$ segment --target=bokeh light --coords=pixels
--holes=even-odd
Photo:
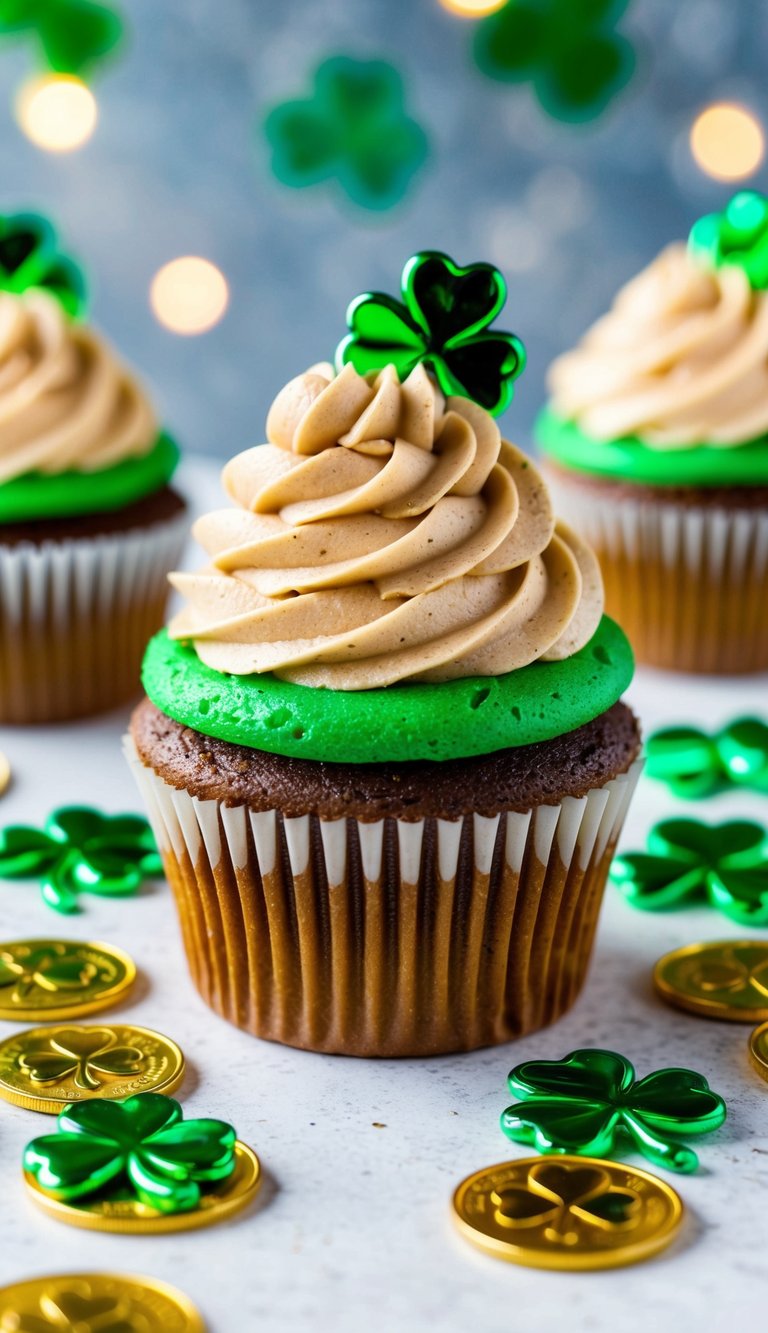
[[[742,179],[754,173],[763,161],[765,146],[764,134],[757,118],[745,108],[735,104],[722,103],[709,106],[696,117],[690,132],[690,145],[693,156],[700,169],[713,178],[725,181]]]
[[[92,92],[81,80],[69,75],[46,75],[31,80],[23,85],[17,95],[15,109],[17,122],[24,133],[36,146],[54,153],[66,153],[81,147],[92,135],[98,119],[98,107]]]
[[[443,8],[452,13],[461,17],[472,18],[482,18],[499,11],[506,4],[508,0],[438,0]]]
[[[197,335],[207,331],[220,321],[227,307],[229,299],[228,285],[221,271],[208,260],[195,256],[184,256],[167,263],[156,274],[151,284],[150,301],[155,315],[160,323],[173,332],[184,335]]]

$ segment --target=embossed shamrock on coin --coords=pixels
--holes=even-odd
[[[511,1092],[525,1099],[502,1112],[501,1128],[514,1141],[535,1146],[540,1152],[597,1155],[614,1152],[627,1143],[656,1164],[674,1171],[691,1172],[699,1165],[697,1155],[681,1141],[682,1137],[707,1133],[720,1127],[726,1116],[725,1101],[711,1090],[704,1076],[686,1069],[661,1069],[636,1082],[634,1067],[623,1056],[604,1050],[586,1048],[575,1051],[560,1061],[527,1061],[511,1070],[508,1081]]]
[[[33,939],[0,943],[0,1018],[21,1021],[39,1018],[56,1019],[82,1016],[117,1003],[127,995],[136,978],[136,967],[128,956],[112,946],[76,941]]]
[[[768,1018],[768,941],[727,940],[691,944],[670,952],[659,960],[654,969],[653,979],[656,992],[671,1005],[706,1017],[741,1022],[755,1022]]]
[[[153,1278],[101,1274],[71,1274],[30,1279],[0,1289],[0,1333],[206,1333],[200,1316],[186,1296],[174,1288]]]

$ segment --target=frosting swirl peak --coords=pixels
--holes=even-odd
[[[214,669],[237,675],[268,672],[301,684],[347,690],[374,688],[405,680],[442,681],[460,677],[506,674],[539,658],[558,659],[570,656],[592,638],[603,611],[602,586],[595,556],[569,529],[555,521],[547,489],[529,458],[503,439],[488,412],[466,398],[443,396],[420,364],[401,385],[393,365],[363,377],[350,364],[334,379],[331,367],[315,367],[290,382],[275,400],[266,422],[269,443],[241,453],[224,468],[224,486],[238,507],[208,514],[193,529],[212,562],[202,573],[171,576],[188,603],[169,627],[172,638],[193,640],[200,659]]]

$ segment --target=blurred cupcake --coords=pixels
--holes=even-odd
[[[339,374],[320,366],[288,383],[267,419],[268,443],[236,456],[223,472],[232,507],[203,517],[194,529],[211,562],[201,573],[173,575],[185,607],[148,648],[143,677],[148,697],[134,714],[126,747],[151,816],[176,900],[192,976],[204,998],[221,1016],[259,1036],[310,1049],[366,1056],[433,1054],[502,1042],[553,1021],[571,1005],[584,981],[608,868],[638,771],[638,723],[619,697],[632,675],[632,654],[620,629],[604,616],[599,570],[590,549],[554,517],[547,490],[531,461],[501,437],[492,416],[468,394],[499,406],[523,360],[510,335],[481,332],[504,299],[500,276],[484,264],[458,270],[442,255],[412,259],[403,278],[407,307],[386,297],[368,296],[350,306],[351,337],[342,344]],[[461,318],[473,328],[456,359],[436,352]],[[381,344],[377,306],[387,312]]]
[[[618,294],[611,311],[596,323],[577,348],[554,363],[550,373],[551,402],[538,422],[538,438],[548,463],[548,476],[561,511],[578,526],[598,553],[605,581],[607,609],[627,632],[640,662],[689,672],[742,673],[768,669],[768,199],[744,191],[734,197],[724,214],[704,217],[694,226],[687,246],[674,243]]]
[[[160,429],[144,391],[98,333],[80,321],[83,285],[76,267],[58,254],[50,224],[31,215],[0,218],[0,667],[0,723],[52,722],[96,713],[124,702],[137,693],[141,659],[147,640],[162,623],[167,599],[167,572],[178,562],[185,535],[186,505],[168,483],[179,459],[177,447]]]

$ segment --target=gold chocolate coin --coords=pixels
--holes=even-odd
[[[585,1157],[560,1155],[547,1158],[535,1157],[505,1162],[475,1172],[460,1184],[453,1198],[454,1217],[465,1237],[495,1257],[526,1266],[573,1271],[610,1268],[631,1264],[651,1257],[671,1242],[683,1221],[683,1206],[678,1194],[668,1185],[647,1172],[610,1161]]]
[[[26,1109],[54,1114],[74,1103],[95,1098],[122,1099],[147,1091],[169,1094],[181,1084],[184,1073],[184,1058],[179,1046],[161,1034],[136,1025],[52,1026],[28,1029],[0,1042],[0,1097]]]
[[[12,773],[10,764],[4,753],[0,752],[0,795],[3,795],[10,785]]]
[[[31,1174],[24,1172],[25,1185],[35,1203],[56,1219],[82,1229],[125,1234],[156,1234],[187,1231],[213,1225],[228,1218],[246,1208],[254,1199],[260,1184],[261,1171],[259,1159],[251,1148],[238,1140],[235,1144],[235,1170],[226,1180],[214,1183],[202,1194],[198,1207],[187,1212],[162,1213],[140,1202],[126,1191],[117,1192],[106,1197],[87,1200],[78,1205],[62,1202],[51,1197],[42,1190]]]
[[[756,1028],[752,1033],[749,1040],[749,1056],[751,1064],[756,1071],[764,1080],[768,1081],[768,1021]]]
[[[65,1274],[31,1279],[0,1288],[0,1332],[22,1333],[26,1330],[75,1330],[79,1333],[94,1333],[98,1330],[118,1329],[123,1333],[205,1333],[205,1326],[199,1313],[183,1293],[157,1279],[113,1274]]]
[[[727,940],[690,944],[666,954],[656,964],[653,975],[655,989],[664,1000],[673,1006],[707,1017],[738,1022],[757,1022],[768,1018],[768,940]]]
[[[120,950],[110,945],[63,940],[32,939],[0,943],[0,1018],[15,1021],[41,1021],[77,1018],[113,1005],[124,999],[136,979],[136,969],[132,960]]]

